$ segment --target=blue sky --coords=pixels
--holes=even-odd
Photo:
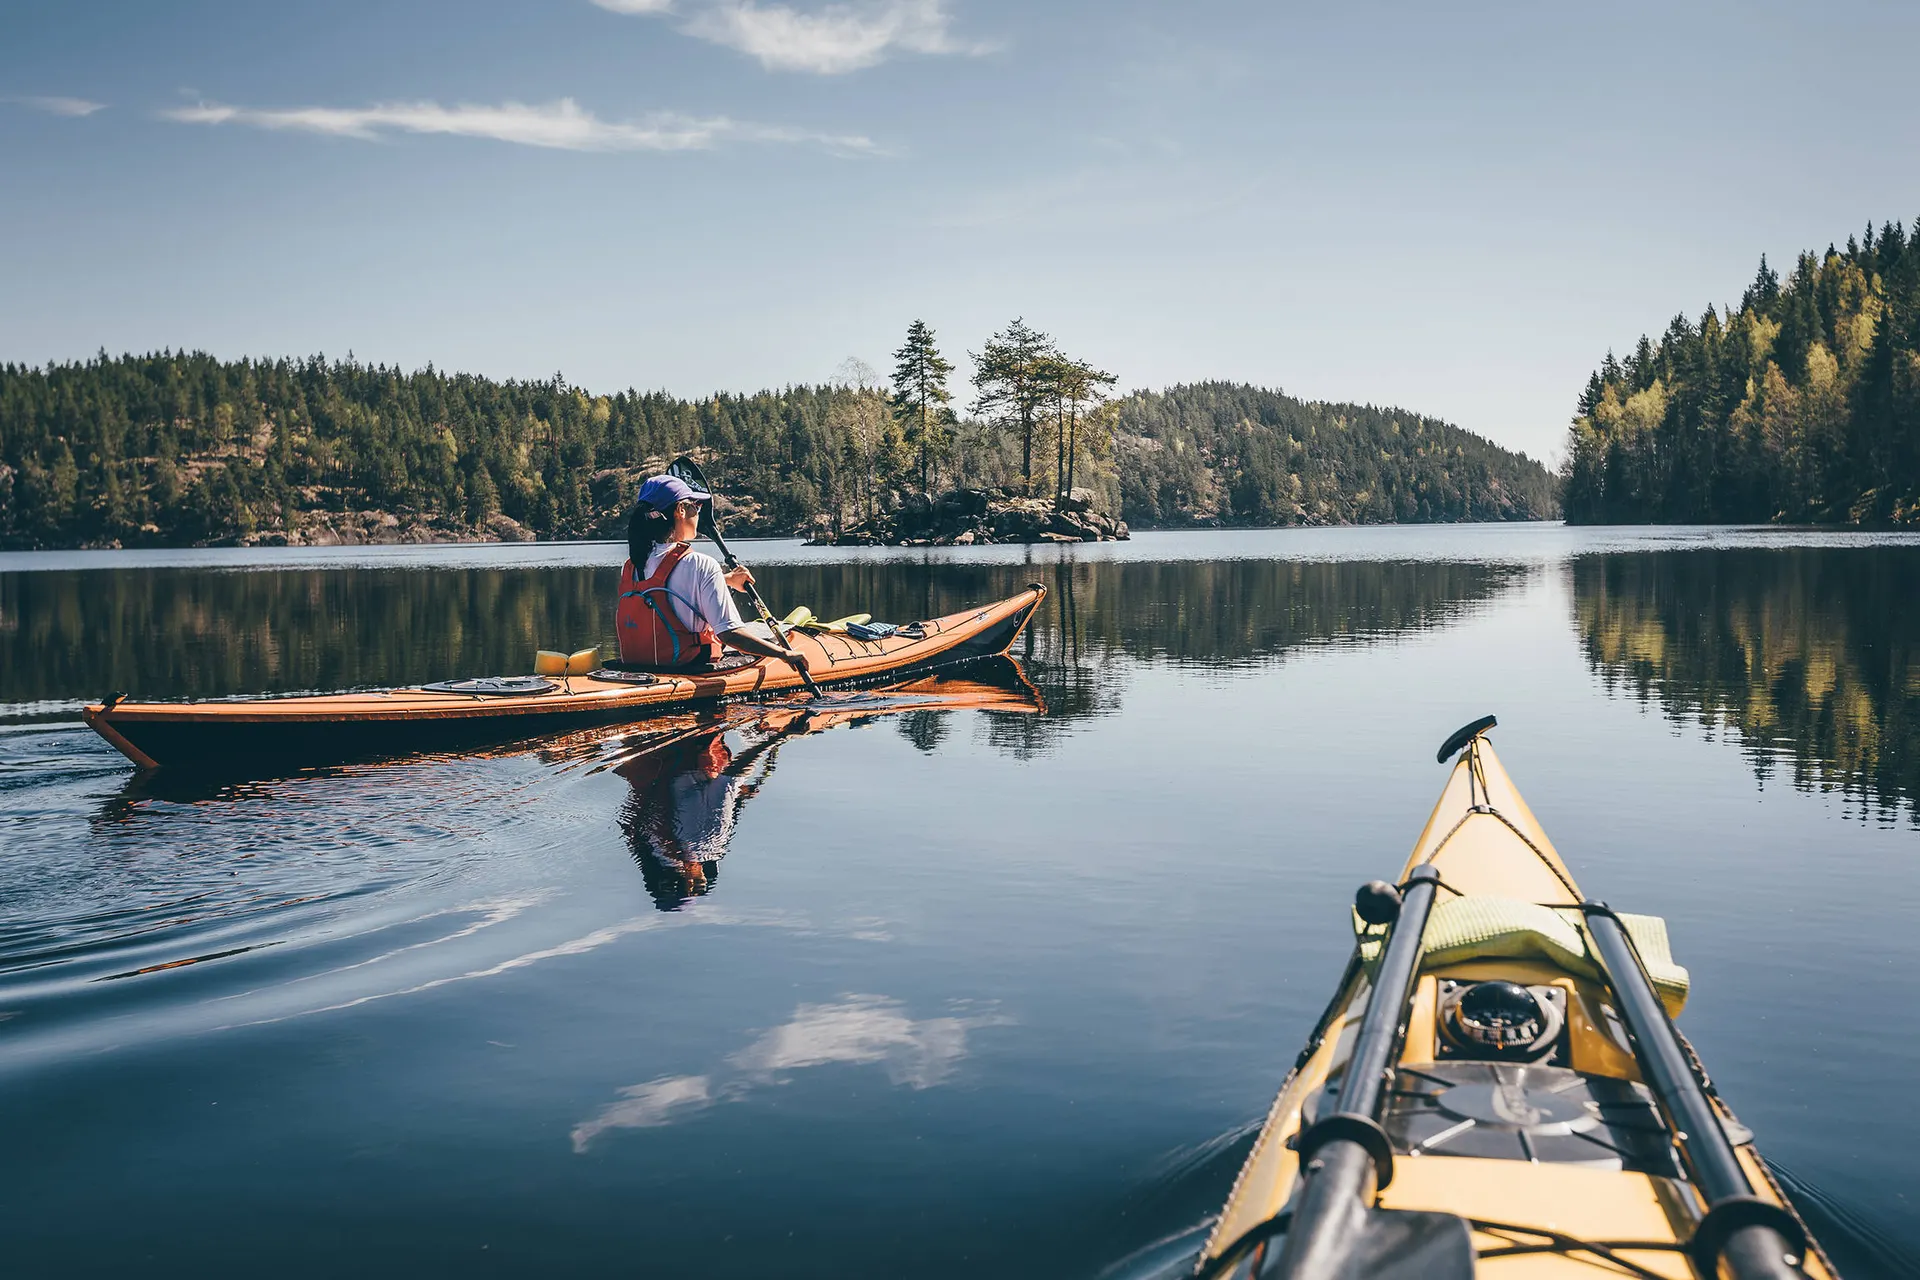
[[[955,357],[1019,314],[1136,388],[1211,377],[1255,381],[1308,397],[1396,404],[1444,417],[1540,456],[1559,449],[1575,394],[1604,351],[1741,291],[1763,250],[1781,261],[1880,221],[1920,215],[1920,118],[1912,91],[1920,6],[1898,3],[1579,5],[1001,3],[997,0],[575,0],[165,4],[6,0],[0,71],[0,359],[33,362],[175,346],[232,356],[324,353],[509,376],[564,375],[596,391],[636,386],[690,394],[824,380],[850,354],[883,368],[910,320],[924,318]]]

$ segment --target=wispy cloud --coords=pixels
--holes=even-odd
[[[0,99],[5,102],[48,114],[69,117],[85,117],[105,109],[107,104],[76,97],[36,95],[12,95]]]
[[[620,13],[680,14],[679,29],[686,34],[731,48],[755,58],[769,69],[837,75],[880,64],[897,51],[934,55],[976,55],[992,51],[989,45],[960,40],[953,33],[944,0],[863,0],[857,3],[833,3],[808,12],[783,4],[761,4],[751,0],[694,0],[683,13],[669,0],[592,0],[601,7]]]
[[[546,104],[444,105],[430,101],[380,103],[364,107],[256,108],[206,102],[160,111],[161,117],[175,122],[213,126],[233,124],[269,130],[304,132],[374,141],[397,134],[447,135],[482,138],[528,146],[588,152],[705,150],[728,142],[810,144],[845,153],[872,153],[879,150],[870,139],[715,117],[694,117],[666,111],[627,121],[603,120],[568,97]]]

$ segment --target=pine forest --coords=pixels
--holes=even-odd
[[[1764,260],[1737,307],[1707,308],[1697,322],[1678,314],[1657,342],[1645,336],[1623,361],[1609,354],[1581,394],[1569,441],[1563,497],[1566,519],[1581,523],[1779,522],[1885,526],[1920,524],[1920,224],[1911,236],[1896,222],[1820,254],[1803,253],[1785,280]]]
[[[222,360],[206,354],[166,352],[43,366],[0,365],[0,547],[35,548],[619,537],[638,481],[683,451],[699,455],[729,501],[729,528],[748,534],[835,529],[900,503],[904,494],[969,486],[1042,497],[1078,489],[1139,528],[1547,518],[1555,514],[1554,478],[1539,464],[1456,427],[1395,409],[1301,402],[1273,390],[1214,383],[1112,397],[1113,376],[1061,351],[1051,339],[1017,319],[974,356],[973,394],[964,417],[951,408],[950,365],[921,321],[910,329],[890,385],[857,360],[827,384],[685,400],[660,392],[593,393],[564,380],[518,381],[327,359]]]

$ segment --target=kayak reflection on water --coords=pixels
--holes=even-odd
[[[868,693],[838,695],[796,706],[736,706],[723,709],[700,723],[639,743],[613,771],[628,781],[631,789],[618,817],[655,904],[661,911],[674,911],[712,890],[735,830],[741,808],[771,777],[780,747],[791,738],[905,713],[974,710],[1034,715],[1045,708],[1016,662],[1004,658],[974,666],[970,678],[930,677]]]

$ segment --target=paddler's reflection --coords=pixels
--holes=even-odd
[[[744,803],[758,793],[771,774],[780,745],[789,738],[911,713],[906,736],[924,751],[937,747],[941,737],[926,722],[927,715],[958,710],[1034,715],[1044,710],[1037,693],[1015,661],[999,658],[976,661],[967,676],[931,675],[871,692],[839,694],[795,706],[733,705],[626,742],[626,752],[610,768],[631,785],[619,818],[651,896],[661,911],[674,911],[712,890]]]
[[[631,792],[619,818],[657,908],[669,912],[710,891],[731,840],[741,806],[756,794],[772,771],[778,743],[805,723],[800,713],[778,712],[746,724],[720,722],[677,734],[638,753],[615,770],[630,783]]]

